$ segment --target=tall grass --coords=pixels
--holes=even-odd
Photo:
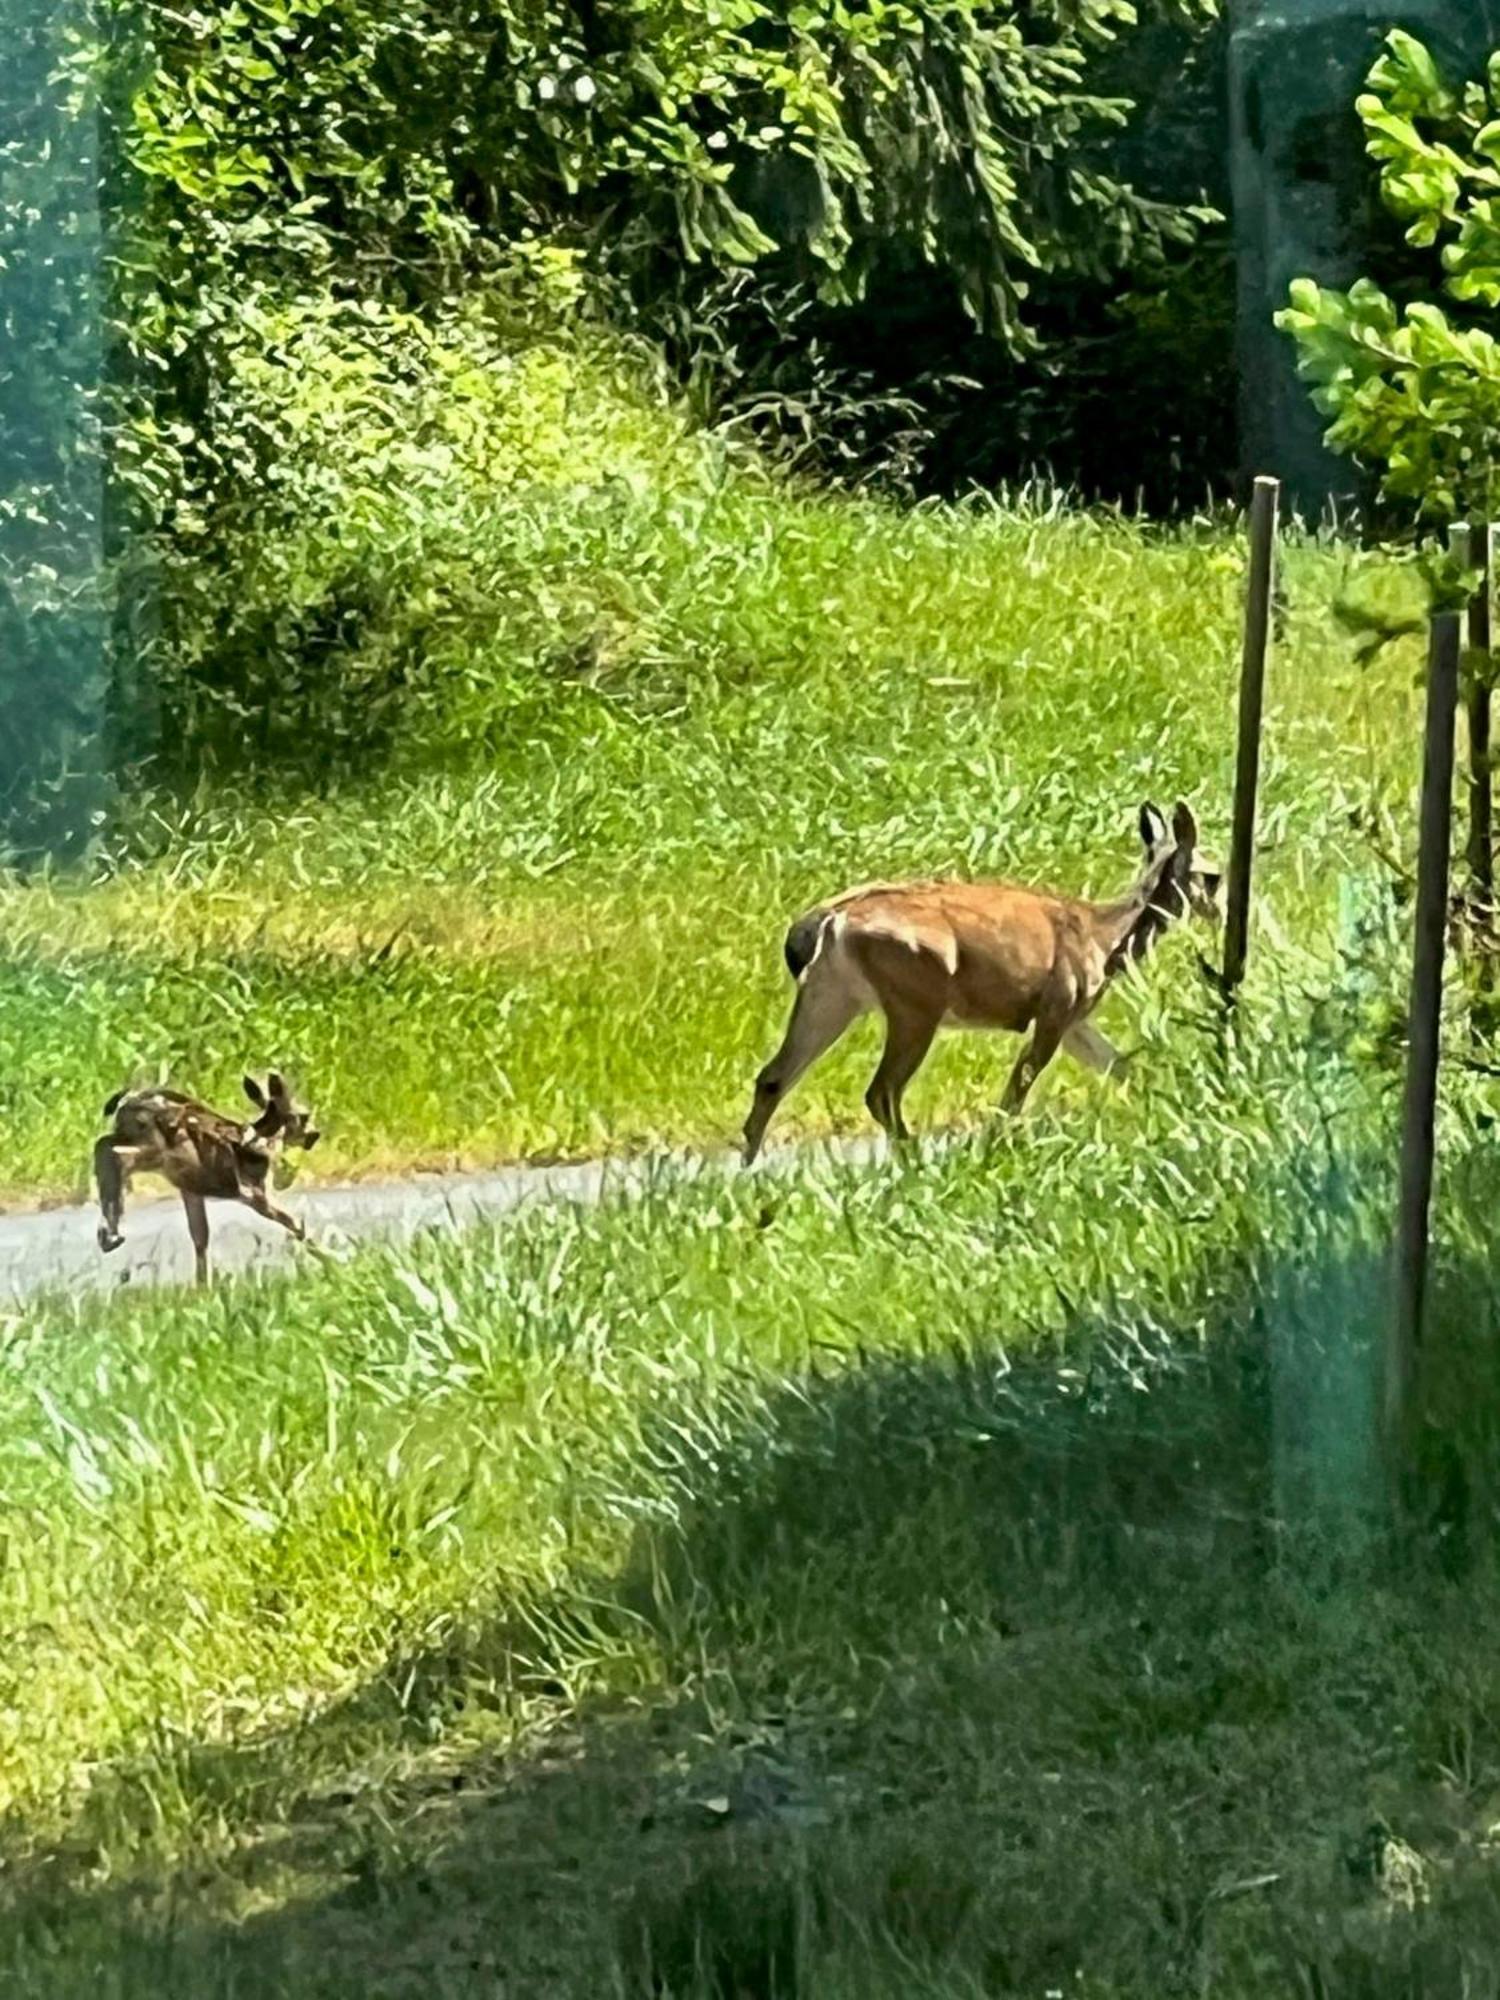
[[[1362,1554],[1391,1108],[1381,1088],[1282,1040],[1245,1040],[1225,1071],[1205,1023],[1155,1051],[1155,1088],[873,1172],[811,1167],[778,1184],[664,1181],[641,1197],[203,1297],[27,1309],[7,1329],[0,1389],[0,1490],[9,1532],[0,1592],[0,1765],[6,1793],[0,1963],[14,1993],[293,1994],[708,1992],[998,1991],[1397,1991],[1411,1952],[1480,1983],[1495,1902],[1482,1839],[1495,1768],[1495,1597],[1481,1569],[1495,1498],[1484,1369],[1500,1296],[1481,1258],[1495,1187],[1464,1091],[1451,1104],[1434,1409],[1448,1401],[1437,1525],[1464,1545],[1464,1587],[1384,1588]],[[1375,1824],[1420,1855],[1431,1920],[1356,1857]]]
[[[1134,813],[1142,796],[1193,797],[1209,841],[1226,834],[1241,553],[1231,532],[1205,525],[1170,533],[1038,507],[895,511],[734,483],[689,495],[618,488],[537,501],[495,524],[527,582],[443,697],[457,740],[444,749],[423,733],[375,777],[318,796],[289,779],[254,796],[226,782],[188,798],[141,800],[119,858],[86,889],[65,881],[0,890],[0,1063],[8,1142],[0,1177],[11,1196],[78,1194],[97,1104],[125,1078],[171,1073],[199,1090],[232,1095],[245,1065],[281,1061],[315,1094],[328,1138],[316,1170],[330,1176],[724,1138],[741,1122],[749,1079],[778,1032],[785,1002],[778,938],[800,906],[852,879],[927,870],[998,872],[1112,893],[1135,869]],[[1294,614],[1273,678],[1267,740],[1264,895],[1274,922],[1312,948],[1329,934],[1339,872],[1369,865],[1353,817],[1410,785],[1416,712],[1405,655],[1359,673],[1330,633],[1324,610],[1343,557],[1295,545],[1287,556]],[[944,1048],[916,1089],[921,1116],[971,1120],[992,1104],[999,1081],[993,1049]],[[793,1100],[787,1131],[838,1130],[857,1118],[867,1036],[858,1037]]]

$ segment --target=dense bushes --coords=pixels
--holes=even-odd
[[[503,0],[481,11],[421,0],[213,0],[193,10],[109,0],[98,21],[55,0],[6,86],[22,112],[0,165],[7,294],[0,444],[0,618],[10,621],[0,684],[0,732],[12,750],[0,809],[23,844],[53,837],[22,805],[49,790],[75,836],[97,815],[97,794],[57,775],[112,764],[312,754],[328,770],[389,742],[435,685],[431,661],[461,648],[465,536],[516,485],[585,486],[629,460],[643,393],[583,307],[583,293],[656,336],[675,328],[677,358],[715,377],[706,407],[723,416],[751,304],[796,370],[807,315],[821,315],[830,341],[864,303],[919,276],[984,368],[1011,367],[1037,347],[1036,279],[1054,299],[1135,271],[1152,287],[1199,226],[1194,209],[1136,191],[1104,150],[1130,107],[1110,86],[1112,52],[1136,20],[1128,0],[911,0],[856,11],[830,0],[787,8],[764,0]],[[1045,452],[1045,420],[977,455],[952,451],[970,412],[950,351],[939,368],[815,369],[797,421],[821,470],[838,461],[861,478],[905,461],[913,485],[959,486]],[[1192,39],[1217,0],[1151,0],[1150,16]],[[106,715],[101,566],[109,566],[113,700]],[[922,434],[918,450],[894,434],[907,410]]]
[[[132,600],[145,614],[137,639],[154,661],[150,730],[214,760],[337,777],[399,736],[419,751],[476,732],[495,691],[487,649],[499,629],[520,640],[514,609],[522,604],[529,659],[567,648],[571,621],[541,575],[538,537],[573,495],[615,478],[665,486],[694,476],[705,456],[654,391],[645,362],[570,309],[577,273],[564,253],[530,260],[425,316],[380,301],[321,294],[249,301],[225,331],[214,362],[221,448],[229,432],[250,469],[235,495],[210,508],[186,482],[176,503],[172,532],[141,539],[134,566]]]

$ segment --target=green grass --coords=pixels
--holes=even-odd
[[[0,1982],[16,1996],[404,1995],[670,1993],[1161,1994],[1491,1992],[1496,1880],[1484,1837],[1500,1799],[1500,1602],[1489,1576],[1494,1399],[1484,1387],[1500,1301],[1485,1254],[1498,1189],[1466,1090],[1449,1103],[1434,1409],[1447,1443],[1432,1465],[1451,1572],[1382,1584],[1361,1549],[1373,1356],[1382,1322],[1389,1099],[1327,1055],[1249,1034],[1223,1069],[1207,1024],[1182,1023],[1154,1054],[1155,1086],[899,1166],[658,1187],[637,1200],[554,1214],[261,1288],[23,1312],[7,1328],[0,1385],[0,1500],[7,1526],[0,1669]],[[1428,1905],[1413,1911],[1350,1860],[1377,1821],[1421,1856]]]
[[[778,946],[792,914],[851,880],[930,870],[986,871],[1111,894],[1133,876],[1138,801],[1189,795],[1212,844],[1226,839],[1242,558],[1230,531],[1201,524],[1170,533],[1036,508],[896,511],[738,480],[687,494],[621,487],[518,505],[494,530],[526,586],[499,587],[468,689],[440,683],[461,740],[440,751],[424,736],[369,780],[314,797],[290,781],[254,798],[227,782],[190,801],[138,801],[117,862],[92,885],[31,883],[0,891],[0,1092],[8,1138],[1,1180],[10,1199],[79,1195],[98,1104],[125,1079],[159,1076],[232,1100],[242,1068],[280,1062],[313,1094],[328,1138],[308,1168],[325,1177],[728,1139],[743,1120],[751,1077],[778,1037],[788,997]],[[1261,884],[1272,920],[1310,950],[1326,940],[1340,873],[1369,866],[1350,813],[1409,793],[1417,716],[1408,652],[1360,673],[1331,632],[1326,605],[1346,557],[1295,545],[1287,553],[1292,622],[1271,683]],[[913,1094],[923,1119],[974,1121],[994,1103],[1006,1059],[986,1042],[944,1044]],[[858,1128],[874,1029],[867,1027],[792,1100],[783,1132]]]
[[[866,1995],[1357,2000],[1497,1991],[1491,1827],[1500,1821],[1500,1600],[1493,1574],[1496,1181],[1481,1078],[1447,1075],[1437,1298],[1417,1459],[1426,1540],[1419,1574],[1389,1570],[1367,1526],[1380,1489],[1370,1447],[1393,1122],[1390,1010],[1406,939],[1364,831],[1391,808],[1409,825],[1419,710],[1410,648],[1356,670],[1327,613],[1351,555],[1293,537],[1285,554],[1290,616],[1272,675],[1253,974],[1229,1042],[1180,935],[1108,1005],[1117,1037],[1145,1052],[1124,1088],[1057,1070],[1022,1122],[987,1129],[1007,1057],[984,1037],[943,1043],[913,1092],[915,1118],[970,1133],[900,1164],[655,1183],[641,1196],[203,1295],[37,1302],[0,1323],[0,1981],[19,2000],[339,2000]],[[686,443],[671,464],[587,465],[580,490],[512,488],[500,509],[460,495],[444,560],[470,592],[450,620],[438,591],[406,738],[358,782],[207,780],[195,797],[135,796],[94,879],[15,882],[0,890],[0,1091],[10,1200],[76,1194],[100,1100],[125,1077],[161,1073],[228,1100],[245,1066],[288,1066],[321,1112],[320,1174],[729,1138],[787,1007],[781,928],[806,901],[857,878],[957,867],[1110,892],[1132,876],[1138,802],[1190,797],[1213,846],[1227,828],[1242,557],[1223,523],[1160,531],[1040,505],[911,511],[797,493]],[[799,1089],[782,1134],[860,1127],[872,1023]],[[1403,1900],[1400,1846],[1369,1864],[1375,1824],[1416,1854],[1422,1893]]]

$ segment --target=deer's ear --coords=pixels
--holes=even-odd
[[[289,1093],[282,1077],[279,1073],[273,1071],[269,1073],[267,1081],[269,1094],[271,1101],[284,1103],[289,1101]]]
[[[1153,802],[1147,801],[1141,806],[1138,822],[1140,837],[1148,853],[1152,852],[1166,839],[1168,830],[1165,818]]]
[[[244,1092],[249,1101],[258,1109],[265,1109],[267,1105],[267,1099],[261,1087],[254,1078],[247,1075],[242,1080]]]
[[[1175,808],[1172,828],[1174,840],[1179,847],[1191,850],[1197,845],[1198,829],[1196,819],[1187,803],[1179,800]]]

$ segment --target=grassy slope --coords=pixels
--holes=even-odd
[[[910,1166],[682,1191],[212,1297],[28,1309],[0,1338],[0,1985],[20,1996],[339,1996],[687,1993],[1220,1995],[1494,1992],[1489,1826],[1500,1776],[1493,1590],[1327,1588],[1274,1561],[1266,1510],[1316,1530],[1360,1494],[1390,1105],[1308,1026],[1343,868],[1362,869],[1350,809],[1410,793],[1415,713],[1406,658],[1355,675],[1323,626],[1330,557],[1292,551],[1293,622],[1273,685],[1263,885],[1292,949],[1264,950],[1227,1071],[1181,940],[1118,1009],[1151,1047],[1126,1091],[1065,1075],[1021,1127]],[[1225,823],[1238,556],[1224,536],[1021,514],[917,514],[794,498],[739,479],[536,502],[503,529],[533,567],[494,627],[482,757],[399,763],[369,791],[248,814],[223,797],[168,815],[157,854],[96,885],[7,892],[0,1031],[12,1185],[64,1191],[105,1085],[158,1061],[226,1092],[243,1063],[275,1052],[315,1085],[334,1132],[327,1169],[724,1133],[786,1003],[775,947],[784,915],[833,879],[953,864],[1111,886],[1128,872],[1138,798],[1188,792],[1212,835]],[[1490,1519],[1491,1170],[1462,1091],[1451,1104],[1444,1200],[1454,1534]],[[994,1099],[1003,1056],[954,1041],[917,1088],[921,1115],[976,1114]],[[1378,1815],[1426,1856],[1426,1914],[1346,1858]],[[806,1088],[790,1126],[853,1121],[870,1037]]]
[[[531,581],[487,633],[488,699],[470,716],[470,744],[435,764],[408,755],[366,787],[325,797],[142,807],[136,859],[96,886],[0,890],[0,1065],[8,1141],[1,1179],[12,1197],[78,1195],[97,1104],[123,1078],[162,1072],[232,1099],[243,1067],[279,1060],[313,1092],[329,1138],[315,1165],[324,1176],[728,1137],[743,1117],[750,1078],[778,1035],[787,1001],[778,940],[791,913],[851,878],[951,867],[1113,892],[1135,868],[1134,811],[1142,795],[1193,797],[1210,841],[1226,832],[1240,559],[1232,539],[1206,528],[1169,535],[1064,516],[935,510],[901,518],[874,505],[815,501],[734,478],[708,492],[610,488],[534,501],[554,539],[518,504],[501,555]],[[1409,781],[1415,712],[1404,659],[1361,678],[1326,631],[1330,560],[1309,550],[1288,560],[1295,616],[1275,677],[1268,749],[1265,890],[1283,928],[1322,928],[1333,875],[1353,855],[1348,808]],[[945,1047],[915,1090],[920,1116],[974,1118],[994,1101],[1003,1062],[985,1045]],[[874,1030],[867,1026],[797,1099],[787,1130],[857,1126]]]

